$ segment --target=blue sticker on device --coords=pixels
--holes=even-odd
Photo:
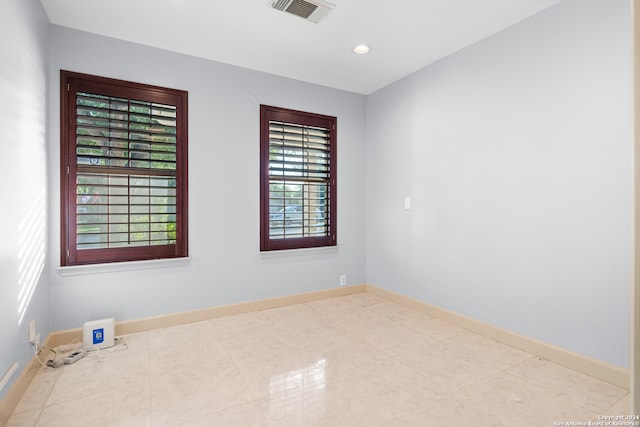
[[[98,328],[100,329],[94,329],[93,332],[93,344],[98,344],[104,342],[104,329],[102,328]]]

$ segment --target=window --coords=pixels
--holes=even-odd
[[[261,105],[261,127],[261,251],[329,246],[336,246],[336,117],[327,116]]]
[[[72,265],[183,257],[187,255],[187,92],[70,72],[61,71],[61,265]]]

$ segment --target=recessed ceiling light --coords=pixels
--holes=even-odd
[[[370,46],[369,46],[365,44],[359,44],[353,48],[353,52],[360,55],[369,53],[371,50]]]

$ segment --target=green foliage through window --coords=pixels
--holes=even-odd
[[[68,182],[63,185],[64,217],[69,219],[64,224],[67,251],[63,256],[63,263],[75,263],[117,261],[163,257],[186,256],[186,92],[74,73],[62,72],[66,93],[62,91],[69,121],[63,117],[63,137],[66,142],[65,168],[69,171]],[[141,248],[142,252],[131,252],[135,248]]]

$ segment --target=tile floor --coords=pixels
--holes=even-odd
[[[627,391],[395,304],[371,294],[364,293],[127,335],[128,347],[100,358],[89,356],[72,365],[56,370],[41,368],[9,421],[8,427],[166,426],[187,427],[232,426],[250,427],[361,426],[367,427],[386,426],[552,426],[569,421],[588,423],[601,415],[627,414],[630,400]]]

